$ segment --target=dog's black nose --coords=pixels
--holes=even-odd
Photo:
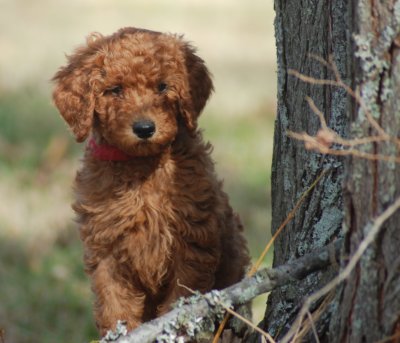
[[[143,121],[138,121],[134,123],[132,127],[134,132],[139,138],[144,139],[150,138],[155,132],[155,124],[153,121],[149,120],[141,120]]]

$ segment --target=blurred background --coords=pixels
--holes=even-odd
[[[273,35],[273,0],[176,0],[172,1],[152,0],[68,0],[0,0],[0,342],[56,342],[86,342],[98,338],[91,315],[92,297],[88,281],[83,271],[81,246],[70,206],[73,197],[71,186],[84,146],[75,143],[51,102],[51,77],[61,65],[65,64],[65,55],[84,42],[87,35],[94,30],[108,35],[125,26],[134,26],[168,32],[181,33],[198,48],[198,53],[206,62],[213,75],[216,90],[202,116],[200,126],[204,128],[205,137],[212,142],[219,175],[223,178],[233,206],[244,222],[252,256],[256,258],[269,240],[270,204],[269,194],[275,100],[275,47]],[[254,303],[255,323],[262,315],[265,296]]]

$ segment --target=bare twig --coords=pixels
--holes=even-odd
[[[311,150],[315,150],[321,153],[342,156],[352,156],[377,161],[384,161],[400,163],[400,158],[396,156],[390,156],[378,154],[367,153],[358,149],[354,149],[355,146],[371,143],[384,142],[392,142],[400,147],[400,140],[396,137],[390,136],[379,124],[373,117],[370,110],[359,93],[358,89],[354,90],[346,84],[342,80],[339,72],[333,60],[333,56],[329,56],[329,62],[318,56],[310,55],[310,57],[318,61],[332,71],[336,80],[318,79],[303,74],[295,70],[289,69],[288,73],[307,83],[319,85],[326,85],[338,87],[344,89],[350,96],[354,98],[356,102],[364,112],[369,124],[376,130],[378,134],[373,136],[353,139],[348,140],[343,138],[334,131],[328,127],[323,114],[315,104],[311,98],[305,97],[313,112],[318,116],[321,124],[321,128],[315,137],[305,133],[297,133],[288,131],[288,135],[293,138],[303,141],[307,149]],[[347,149],[332,149],[331,146],[335,143],[341,145]]]
[[[400,141],[397,137],[391,136],[387,133],[373,117],[373,115],[361,96],[358,87],[355,91],[343,81],[335,63],[332,56],[330,56],[328,61],[324,60],[322,57],[311,54],[309,56],[328,68],[332,71],[336,80],[318,79],[302,74],[296,70],[290,69],[288,70],[288,74],[296,77],[304,82],[317,85],[325,85],[337,87],[344,89],[356,102],[361,108],[365,114],[367,120],[370,124],[379,134],[371,137],[367,137],[367,139],[374,137],[375,141],[390,141],[400,147]],[[356,143],[356,145],[361,144],[366,144],[364,143]],[[350,143],[351,147],[355,143]],[[317,112],[313,111],[319,116],[320,116]],[[357,141],[355,140],[348,141],[348,142]],[[337,139],[341,139],[339,135]]]
[[[306,96],[306,100],[308,103],[313,112],[319,117],[322,129],[333,131],[334,130],[329,129],[325,120],[325,118],[323,114],[318,108],[310,97]]]
[[[400,157],[390,155],[376,154],[364,152],[357,149],[349,149],[343,150],[331,149],[326,142],[326,140],[319,137],[314,137],[309,135],[305,133],[298,133],[290,131],[287,131],[287,135],[292,138],[303,141],[307,149],[316,150],[321,153],[326,154],[340,156],[352,156],[369,160],[377,161],[381,161],[392,162],[400,163]],[[364,139],[362,144],[379,141],[387,140],[381,137],[368,137]],[[329,144],[330,144],[335,141],[330,141]]]
[[[225,309],[228,312],[232,315],[238,318],[249,326],[254,330],[258,332],[263,336],[265,337],[267,341],[271,343],[275,343],[275,340],[266,332],[259,328],[246,318],[242,316],[241,315],[230,308],[221,303],[221,304]]]
[[[313,54],[314,53],[309,53],[308,56],[313,59],[320,63],[321,64],[325,66],[329,69],[332,70],[332,68],[331,64],[319,55]]]
[[[168,313],[158,318],[144,324],[122,337],[115,341],[121,343],[127,343],[138,342],[142,343],[151,342],[160,337],[165,337],[165,335],[184,335],[189,336],[187,329],[190,326],[194,332],[197,326],[201,321],[214,320],[218,314],[216,311],[220,311],[213,306],[211,299],[219,298],[217,299],[225,304],[240,305],[246,303],[256,296],[270,291],[278,287],[286,284],[292,281],[301,279],[313,272],[324,268],[332,263],[332,260],[330,251],[334,251],[337,259],[341,244],[341,240],[338,241],[279,267],[272,269],[264,269],[255,273],[253,277],[249,277],[232,286],[220,291],[213,291],[202,296],[191,298],[183,305],[177,307]]]
[[[343,89],[352,97],[353,97],[363,110],[365,114],[368,121],[374,129],[378,132],[380,136],[384,136],[391,140],[392,139],[379,124],[373,117],[368,107],[363,100],[359,93],[353,90],[353,89],[343,82],[340,76],[335,64],[330,60],[330,65],[335,75],[336,80],[319,79],[305,75],[301,73],[296,70],[290,69],[288,70],[288,74],[296,77],[304,82],[317,85],[325,85],[338,87]]]
[[[317,331],[315,325],[314,320],[310,312],[311,311],[307,311],[307,315],[310,323],[310,325],[312,329],[315,340],[317,343],[321,343],[320,342]]]
[[[223,332],[223,331],[227,324],[230,318],[230,314],[228,313],[226,313],[222,321],[219,326],[217,331],[214,336],[212,343],[218,343],[219,340]]]
[[[323,114],[315,104],[311,98],[306,97],[306,99],[313,112],[318,116],[322,128],[317,132],[316,136],[312,136],[304,132],[300,133],[291,131],[287,131],[287,135],[292,138],[303,141],[307,150],[316,150],[321,153],[339,156],[352,156],[375,161],[383,161],[400,163],[400,158],[392,155],[385,155],[365,152],[354,148],[355,146],[386,141],[393,141],[397,144],[400,144],[400,140],[395,137],[392,137],[386,134],[348,140],[343,138],[334,131],[328,127]],[[349,149],[332,149],[331,146],[335,143],[347,148]]]
[[[285,219],[276,231],[275,233],[268,243],[255,264],[253,265],[251,269],[248,273],[248,276],[251,276],[257,271],[265,257],[265,256],[271,247],[274,242],[281,232],[286,226],[294,217],[299,208],[304,200],[315,187],[326,173],[329,169],[324,169],[316,178],[312,184],[305,190],[299,199],[294,207],[289,213]]]
[[[319,340],[316,328],[314,323],[316,323],[324,312],[329,304],[331,303],[334,297],[334,292],[331,292],[322,302],[315,311],[311,313],[307,311],[308,320],[304,320],[300,325],[298,330],[293,338],[292,342],[302,342],[309,331],[312,330],[314,335],[315,340],[317,341]]]
[[[362,145],[370,143],[380,142],[387,141],[391,141],[393,138],[387,135],[381,136],[383,135],[372,136],[360,138],[357,138],[349,140],[343,138],[334,131],[328,127],[324,116],[322,112],[318,108],[310,97],[306,96],[306,100],[312,110],[318,117],[320,121],[321,125],[321,131],[325,132],[332,136],[332,140],[329,144],[336,143],[346,147],[353,147],[358,145]],[[293,137],[299,139],[304,140],[304,135],[308,134],[302,133],[303,137]]]

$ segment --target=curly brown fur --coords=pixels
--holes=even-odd
[[[220,181],[216,177],[210,156],[211,146],[204,143],[197,127],[197,120],[212,90],[212,82],[203,61],[195,54],[195,50],[179,36],[133,28],[125,28],[110,36],[90,35],[85,46],[78,49],[68,59],[68,65],[60,69],[54,78],[56,85],[53,97],[57,107],[79,141],[83,141],[91,134],[97,144],[108,144],[126,153],[131,158],[126,161],[106,161],[95,157],[90,149],[86,150],[81,170],[77,174],[75,186],[76,200],[73,207],[78,216],[81,238],[84,244],[86,272],[90,275],[96,299],[95,318],[101,334],[115,327],[117,320],[126,320],[130,329],[169,310],[171,305],[178,297],[188,295],[188,291],[177,285],[178,281],[190,288],[205,292],[226,287],[241,279],[249,262],[248,252],[238,217],[234,215]],[[155,129],[149,137],[141,138],[132,128],[134,124],[145,121],[154,123]]]

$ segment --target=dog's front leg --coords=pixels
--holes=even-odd
[[[157,316],[162,315],[171,310],[171,305],[181,297],[187,297],[193,295],[194,290],[198,291],[201,293],[205,293],[211,290],[215,282],[214,269],[215,267],[211,266],[203,267],[205,266],[192,260],[193,261],[181,261],[175,264],[175,276],[171,281],[169,290],[166,296],[157,308]]]
[[[108,330],[114,330],[118,320],[125,321],[129,330],[134,329],[142,323],[142,319],[144,308],[145,297],[144,293],[136,289],[129,283],[124,280],[121,275],[118,275],[116,262],[113,257],[108,257],[100,262],[97,267],[91,275],[92,281],[92,287],[96,297],[94,312],[97,326],[102,336],[104,336]]]

